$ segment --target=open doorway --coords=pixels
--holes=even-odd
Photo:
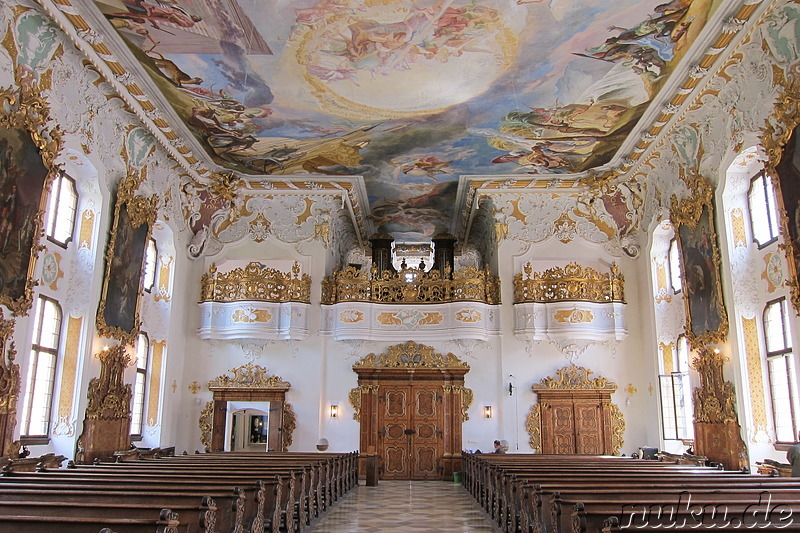
[[[229,401],[227,406],[226,437],[225,450],[239,452],[259,452],[272,451],[269,446],[270,424],[270,402],[257,402]]]

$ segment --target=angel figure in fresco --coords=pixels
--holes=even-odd
[[[533,144],[529,150],[513,150],[492,160],[492,163],[499,163],[514,162],[519,165],[519,169],[530,174],[557,173],[565,173],[572,170],[572,166],[570,162],[548,150],[549,141],[542,141],[541,143]]]
[[[449,167],[453,161],[444,161],[435,156],[428,156],[405,163],[398,163],[392,160],[388,163],[396,167],[393,173],[394,181],[397,182],[400,173],[411,176],[424,176],[433,181],[438,181],[437,174],[451,174]]]
[[[131,11],[125,12],[110,13],[106,16],[112,17],[127,18],[139,23],[149,22],[156,29],[161,29],[158,22],[167,22],[183,28],[190,28],[203,19],[198,15],[189,13],[181,6],[175,3],[159,0],[155,4],[142,0],[124,0],[123,3]]]

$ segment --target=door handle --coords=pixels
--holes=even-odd
[[[404,429],[404,434],[409,435],[415,434],[417,432],[413,429],[406,429],[405,431]]]

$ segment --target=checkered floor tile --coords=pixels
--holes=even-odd
[[[342,499],[311,528],[311,533],[338,533],[359,532],[382,533],[438,533],[493,532],[497,531],[487,519],[484,512],[474,501],[462,486],[450,482],[432,481],[381,481],[377,487],[358,486]]]

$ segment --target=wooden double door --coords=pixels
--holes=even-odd
[[[383,479],[441,479],[442,475],[441,459],[445,452],[444,433],[444,410],[442,388],[441,384],[428,382],[417,383],[405,382],[381,384],[377,398],[377,426],[378,430],[377,451],[383,460]]]
[[[552,397],[543,396],[541,391],[538,391],[541,407],[542,453],[551,454],[584,454],[599,455],[612,453],[612,423],[610,415],[610,395],[602,394],[559,394]]]

